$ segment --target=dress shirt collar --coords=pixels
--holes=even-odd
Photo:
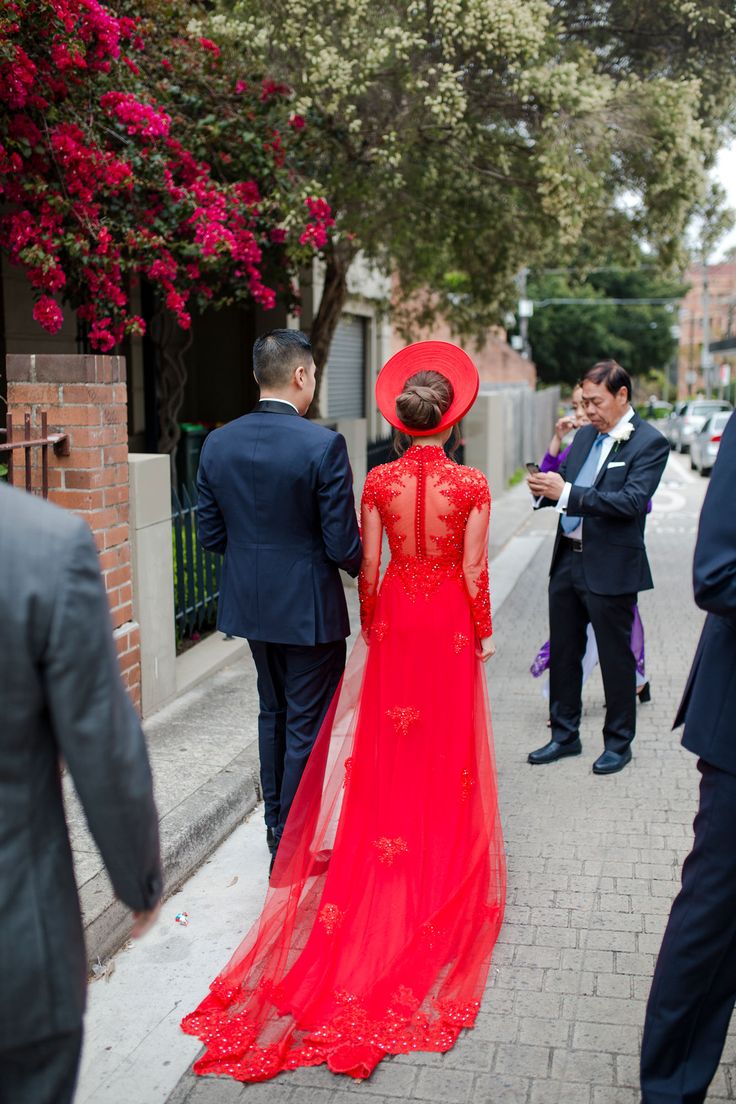
[[[299,414],[298,409],[290,401],[270,396],[260,398],[259,402],[281,403],[291,408],[295,413]]]
[[[633,408],[629,405],[628,409],[617,423],[608,431],[603,436],[607,436],[631,420],[634,416],[635,412]]]

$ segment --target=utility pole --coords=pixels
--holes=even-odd
[[[521,354],[525,359],[530,360],[532,351],[528,338],[528,321],[533,312],[533,302],[527,298],[527,281],[529,269],[524,265],[517,278],[517,285],[519,294],[518,309],[519,332],[521,339]]]
[[[703,257],[702,316],[701,370],[705,387],[705,398],[711,398],[712,383],[711,378],[711,362],[709,347],[710,339],[709,312],[710,308],[709,297],[708,264],[707,258],[704,252]]]

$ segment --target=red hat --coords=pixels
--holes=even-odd
[[[465,351],[450,343],[442,341],[423,341],[409,345],[392,356],[380,371],[376,384],[376,398],[379,409],[390,424],[400,431],[412,437],[435,435],[452,426],[462,418],[474,403],[479,389],[479,376],[474,363]],[[428,429],[409,428],[400,419],[396,410],[396,400],[410,377],[421,371],[436,371],[446,377],[452,384],[454,395],[453,400],[437,425]]]

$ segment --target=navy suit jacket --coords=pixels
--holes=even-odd
[[[694,595],[697,605],[708,613],[675,725],[685,724],[683,745],[709,763],[736,775],[736,416],[732,416],[725,429],[701,514],[693,568]]]
[[[198,537],[206,549],[225,554],[218,608],[218,628],[226,634],[275,643],[311,645],[344,639],[351,632],[339,567],[355,576],[360,568],[361,550],[347,450],[343,436],[297,415],[289,405],[264,400],[250,413],[210,433],[204,442],[198,473]]]
[[[653,586],[644,540],[647,506],[658,485],[667,462],[669,446],[663,435],[634,414],[632,421],[634,430],[629,439],[611,450],[593,485],[589,487],[571,487],[566,513],[584,518],[583,531],[582,564],[587,587],[593,593],[603,595],[633,594]],[[583,465],[598,432],[589,425],[578,429],[567,457],[558,472],[567,481],[573,483]],[[564,537],[561,522],[558,527],[551,567],[553,571]],[[557,505],[552,501],[544,498],[540,505]]]

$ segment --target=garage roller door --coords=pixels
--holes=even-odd
[[[355,315],[343,315],[334,335],[327,363],[328,406],[327,417],[332,418],[365,417],[366,319]]]

